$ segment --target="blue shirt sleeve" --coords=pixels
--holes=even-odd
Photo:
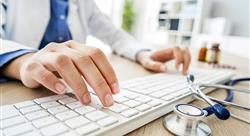
[[[35,52],[36,50],[21,49],[16,51],[15,51],[2,54],[0,54],[0,69],[6,64],[12,60],[18,57],[19,56],[26,54],[26,53]],[[1,76],[0,77],[0,83],[3,82],[5,82],[9,80],[8,78]]]

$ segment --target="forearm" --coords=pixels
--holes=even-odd
[[[22,62],[28,58],[33,54],[35,53],[28,53],[23,55],[22,55],[14,59],[8,63],[3,67],[0,70],[0,75],[3,76],[8,77],[13,79],[17,79],[20,80],[20,68],[22,64]]]

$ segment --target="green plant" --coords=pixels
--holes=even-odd
[[[133,24],[134,22],[135,13],[133,5],[133,0],[125,0],[124,3],[122,18],[122,28],[128,32],[131,33]]]

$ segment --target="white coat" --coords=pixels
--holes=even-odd
[[[50,0],[1,0],[1,26],[5,26],[1,28],[1,53],[6,53],[20,49],[24,49],[29,48],[37,49],[43,37],[49,21],[50,17]],[[109,19],[103,14],[100,11],[94,2],[94,0],[69,0],[69,8],[67,21],[73,40],[83,43],[85,43],[87,35],[91,35],[101,40],[105,43],[111,46],[112,49],[118,54],[134,60],[137,52],[142,49],[136,41],[136,40],[126,33],[114,27]]]

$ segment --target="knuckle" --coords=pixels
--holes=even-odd
[[[31,62],[27,64],[27,69],[28,71],[32,71],[38,67],[40,65],[36,62]]]
[[[74,40],[70,40],[66,42],[69,44],[74,44],[76,42]]]
[[[50,43],[46,45],[45,49],[51,50],[55,49],[53,48],[58,44],[54,42],[50,42]]]
[[[79,44],[77,42],[73,40],[70,40],[65,42],[67,46],[71,47],[73,45]]]
[[[78,62],[84,65],[88,66],[93,63],[90,57],[88,56],[81,56],[77,59],[77,63]]]
[[[47,81],[51,82],[51,76],[52,78],[51,73],[47,72],[42,71],[44,72],[41,73],[41,77],[40,77],[42,81]]]
[[[58,55],[55,59],[55,64],[59,66],[64,66],[68,64],[69,63],[69,59],[68,56],[64,55],[65,54],[62,54]]]
[[[90,52],[91,56],[98,56],[103,55],[103,52],[98,48],[92,48],[91,50],[91,54]]]
[[[105,81],[101,80],[100,80],[96,82],[96,84],[99,89],[103,89],[107,87],[107,83]]]

